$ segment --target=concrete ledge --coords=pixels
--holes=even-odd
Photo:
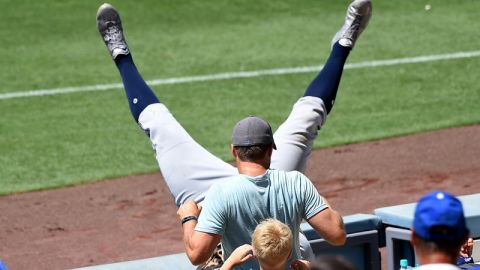
[[[349,235],[346,246],[342,247],[333,247],[320,238],[310,225],[306,223],[301,225],[301,229],[312,243],[312,248],[314,248],[314,252],[323,253],[343,253],[348,256],[349,255],[354,262],[361,262],[368,265],[364,269],[379,269],[377,261],[379,261],[378,252],[377,230],[381,226],[381,222],[379,218],[373,215],[363,214],[356,214],[343,217],[346,230]],[[191,265],[185,253],[170,255],[138,260],[128,261],[102,265],[80,268],[75,268],[78,270],[158,270],[164,269],[187,270],[193,270],[197,268]]]
[[[101,265],[81,268],[76,268],[76,270],[163,270],[167,269],[184,270],[194,270],[197,268],[191,264],[188,258],[185,253],[176,254],[158,257],[129,261]]]

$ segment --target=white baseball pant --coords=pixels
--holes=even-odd
[[[178,206],[188,200],[201,202],[210,186],[238,174],[237,169],[230,164],[216,157],[196,142],[176,120],[164,104],[158,103],[147,106],[140,115],[139,120],[140,127],[149,133],[151,142],[156,154],[156,158],[165,181]],[[325,122],[327,113],[323,102],[320,98],[308,96],[301,98],[295,103],[289,116],[273,135],[277,148],[272,154],[271,168],[286,171],[296,170],[301,172],[305,171],[306,161],[312,150],[313,142],[317,135],[318,130]]]
[[[156,153],[156,158],[165,181],[178,206],[189,200],[201,202],[212,184],[223,181],[239,173],[235,167],[213,155],[195,141],[177,121],[169,111],[166,106],[160,103],[155,103],[146,107],[139,116],[139,124],[149,135],[153,148]],[[304,173],[307,159],[311,152],[314,140],[319,130],[326,120],[327,113],[323,101],[318,97],[307,96],[299,99],[294,105],[290,114],[286,120],[277,130],[274,134],[274,138],[277,148],[272,154],[271,168],[280,170],[289,171],[296,170]],[[301,233],[299,240],[303,258],[313,259],[313,252],[306,237]]]

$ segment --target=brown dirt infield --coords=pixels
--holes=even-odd
[[[0,197],[0,257],[11,270],[22,269],[63,269],[151,257],[182,252],[181,230],[173,201],[159,174],[150,174],[105,181],[74,187]],[[328,198],[333,207],[345,215],[356,213],[371,213],[374,208],[416,201],[422,194],[435,189],[445,189],[457,195],[480,193],[480,125],[475,125],[383,140],[318,150],[312,153],[306,173],[314,182],[320,193]]]

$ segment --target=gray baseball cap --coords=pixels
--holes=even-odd
[[[273,144],[273,149],[277,149],[274,141],[271,126],[264,120],[258,117],[254,116],[249,116],[239,121],[235,126],[233,130],[232,139],[232,146],[243,146],[266,145]]]

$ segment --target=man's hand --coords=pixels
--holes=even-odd
[[[251,245],[245,244],[235,249],[230,256],[224,263],[220,269],[221,270],[230,270],[234,268],[236,266],[242,264],[247,261],[253,258],[253,250]]]
[[[187,201],[181,205],[177,211],[177,214],[179,217],[181,219],[188,216],[194,216],[198,217],[200,213],[201,209],[202,208],[198,206],[196,202],[192,201]]]

